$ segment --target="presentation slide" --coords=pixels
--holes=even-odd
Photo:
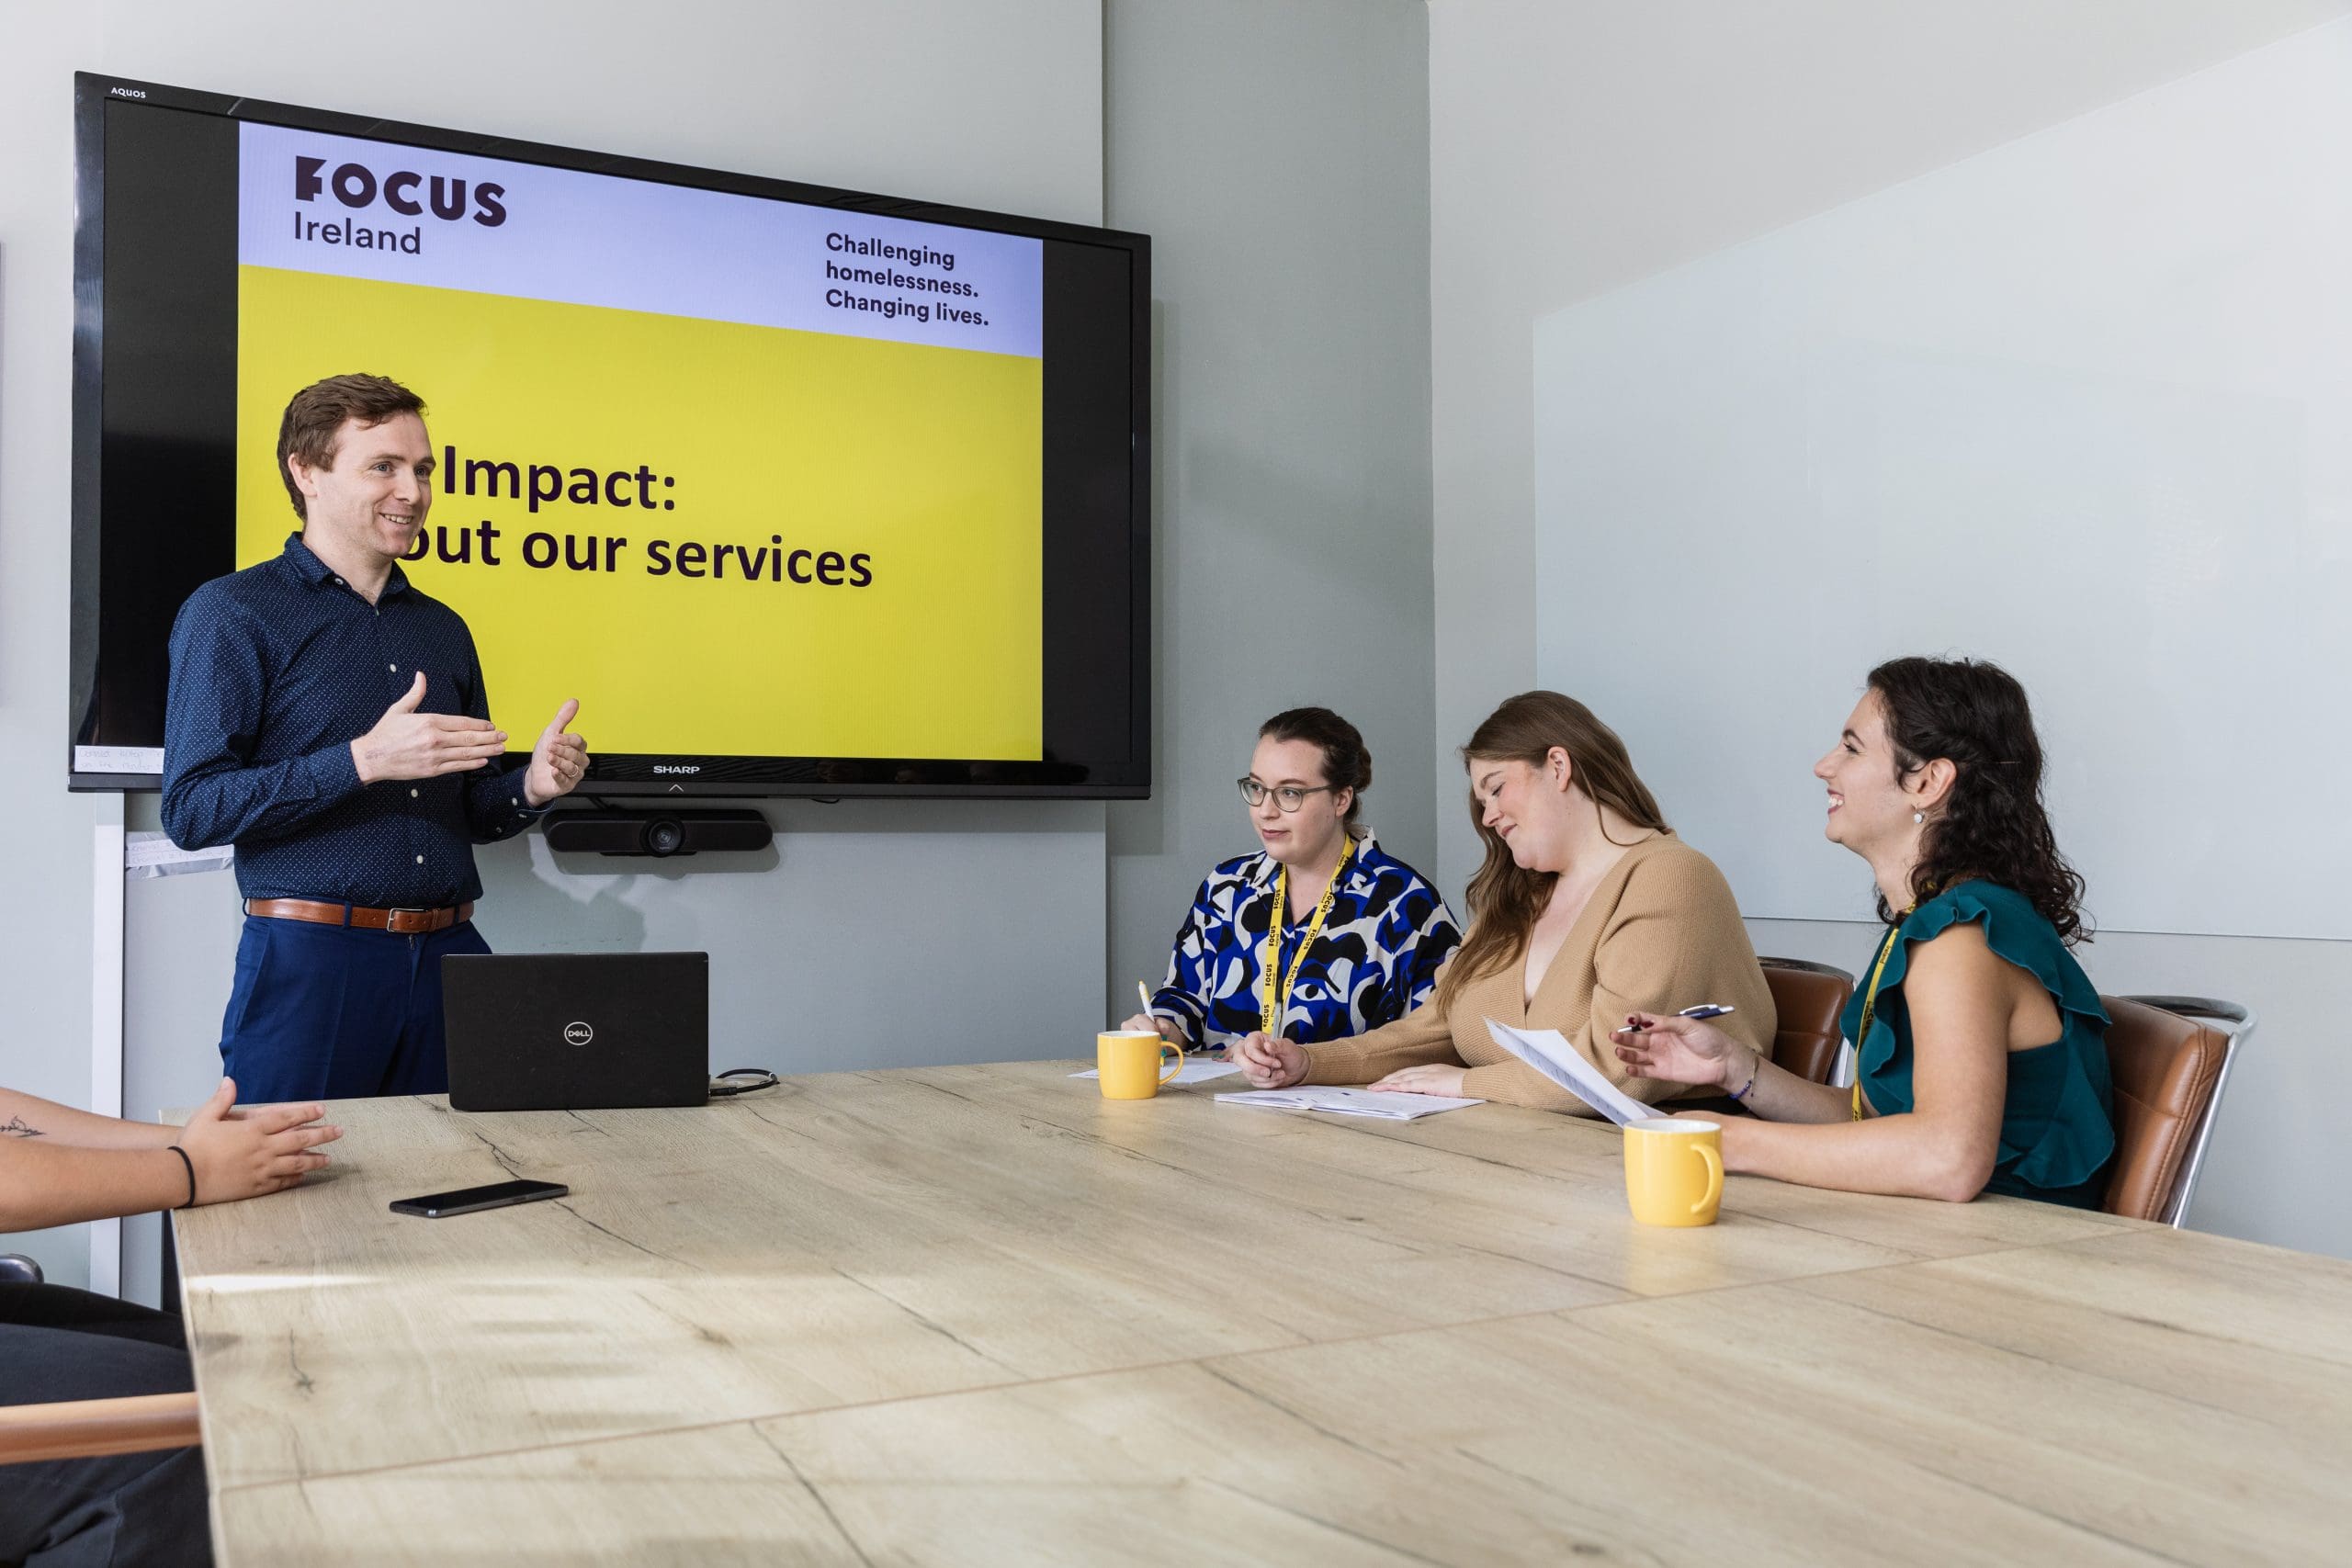
[[[438,473],[425,536],[404,569],[414,585],[456,608],[472,628],[497,722],[527,738],[566,696],[582,701],[578,728],[604,752],[1035,761],[1043,756],[1043,257],[1039,240],[246,123],[239,136],[236,564],[274,557],[297,525],[272,456],[288,397],[323,376],[360,370],[392,377],[424,397]]]

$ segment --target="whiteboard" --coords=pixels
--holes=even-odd
[[[2114,930],[2352,938],[2352,20],[2320,28],[1537,321],[1533,338],[1538,674],[1617,727],[1679,830],[1722,865],[1751,917],[1866,919],[1868,870],[1820,836],[1825,797],[1809,767],[1833,742],[1871,665],[1897,653],[1971,654],[2004,664],[2027,685],[2051,765],[2047,787],[2062,847],[2086,877],[2094,921]]]

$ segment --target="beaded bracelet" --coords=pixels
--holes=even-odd
[[[1751,1055],[1751,1076],[1747,1084],[1740,1089],[1731,1093],[1730,1098],[1743,1104],[1747,1095],[1751,1093],[1760,1077],[1761,1057]]]

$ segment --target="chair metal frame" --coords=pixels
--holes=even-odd
[[[2171,995],[2126,995],[2124,999],[2199,1021],[2217,1023],[2226,1028],[2222,1062],[2189,1152],[2165,1201],[2161,1221],[2175,1228],[2183,1228],[2199,1181],[2227,1084],[2245,1040],[2254,1033],[2259,1021],[2255,1010],[2243,1005],[2211,998]]]

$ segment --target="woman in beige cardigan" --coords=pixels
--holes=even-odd
[[[1585,1112],[1582,1103],[1492,1042],[1486,1021],[1557,1031],[1592,1065],[1634,1098],[1653,1103],[1690,1092],[1690,1085],[1630,1076],[1608,1038],[1631,1012],[1668,1012],[1700,1000],[1732,1006],[1721,1027],[1768,1057],[1776,1029],[1774,1006],[1729,887],[1712,862],[1674,837],[1617,735],[1573,698],[1541,690],[1510,698],[1478,728],[1463,751],[1471,785],[1470,810],[1487,853],[1468,888],[1472,930],[1444,967],[1430,1001],[1396,1022],[1357,1037],[1306,1046],[1253,1032],[1229,1053],[1253,1085],[1268,1089],[1306,1081],[1498,1100],[1563,1111]]]

